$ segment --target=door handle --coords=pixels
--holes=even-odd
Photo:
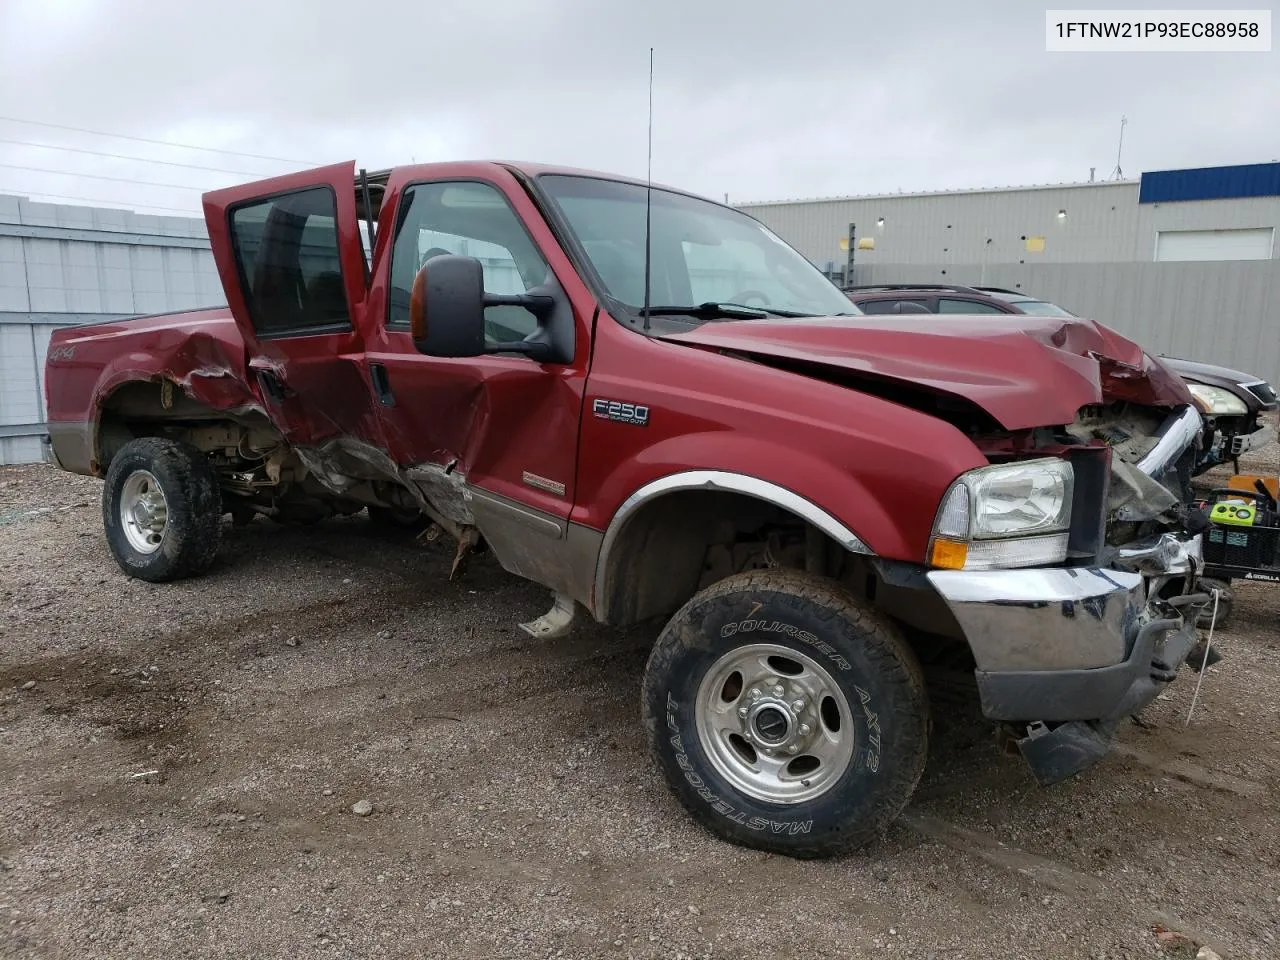
[[[386,367],[380,363],[369,363],[370,377],[375,391],[381,404],[387,407],[394,407],[396,403],[391,387]]]

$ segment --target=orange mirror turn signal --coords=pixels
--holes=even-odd
[[[411,336],[416,341],[422,341],[426,339],[427,327],[425,292],[427,268],[425,263],[418,271],[412,284],[409,308],[409,320]]]

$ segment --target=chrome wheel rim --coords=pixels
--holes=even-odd
[[[124,535],[131,548],[140,553],[149,554],[157,550],[161,545],[167,525],[167,501],[155,476],[147,470],[138,470],[129,475],[122,488],[119,505],[119,511]]]
[[[730,651],[715,662],[700,683],[695,702],[695,726],[701,745],[719,774],[735,788],[755,800],[783,804],[803,803],[822,795],[842,778],[855,756],[855,733],[848,699],[825,666],[803,652],[775,644],[748,644]]]

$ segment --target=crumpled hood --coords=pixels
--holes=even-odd
[[[666,341],[743,354],[763,360],[772,357],[850,371],[885,380],[911,383],[970,400],[1009,430],[1070,424],[1082,406],[1118,400],[1153,406],[1175,406],[1193,402],[1181,379],[1135,344],[1102,325],[1080,318],[1036,317],[1021,315],[948,315],[944,317],[911,314],[821,318],[751,320],[705,323],[692,331],[664,336]]]

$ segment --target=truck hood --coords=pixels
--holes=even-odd
[[[1087,319],[1012,315],[862,315],[853,317],[749,320],[705,323],[691,331],[663,336],[666,341],[741,355],[767,363],[770,358],[852,372],[869,378],[911,384],[965,399],[982,409],[1008,430],[1071,424],[1082,406],[1121,400],[1144,405],[1172,407],[1193,402],[1182,379],[1134,343],[1103,326]]]

